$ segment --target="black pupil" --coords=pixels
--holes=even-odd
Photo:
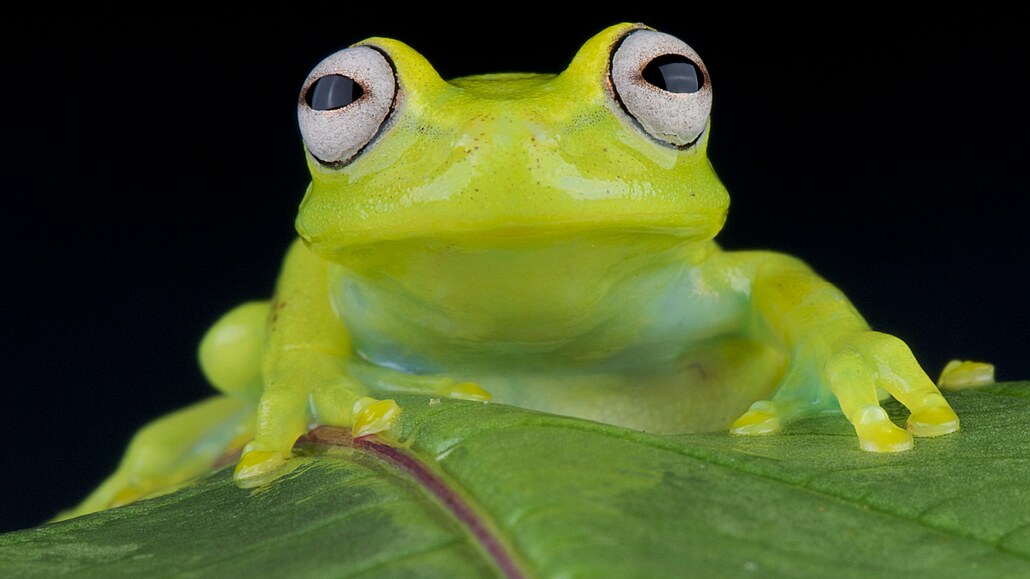
[[[659,88],[672,93],[690,93],[697,92],[703,84],[704,79],[699,67],[686,57],[678,54],[668,54],[658,57],[649,62],[642,72],[643,78],[649,83]]]
[[[319,78],[309,89],[306,96],[308,104],[313,110],[330,110],[342,108],[359,99],[364,93],[361,85],[346,76],[335,74]]]

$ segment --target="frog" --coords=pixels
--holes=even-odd
[[[296,441],[317,425],[347,429],[354,438],[376,435],[387,441],[403,413],[399,394],[514,406],[658,434],[722,431],[738,436],[774,435],[799,418],[826,412],[840,413],[852,425],[859,450],[881,453],[909,451],[915,437],[939,437],[959,430],[959,418],[903,340],[872,329],[845,295],[798,258],[768,250],[724,251],[715,239],[728,217],[729,195],[707,156],[713,99],[711,75],[696,51],[677,37],[638,23],[620,23],[590,37],[562,73],[491,73],[444,80],[422,54],[398,40],[375,36],[335,52],[317,64],[302,84],[296,106],[302,146],[311,178],[296,217],[297,238],[288,249],[271,299],[243,303],[227,313],[204,335],[199,347],[200,366],[218,394],[150,423],[133,438],[116,472],[67,517],[116,506],[173,489],[229,460],[239,485],[267,484],[291,459]],[[904,427],[894,424],[881,403],[892,396],[910,412]]]

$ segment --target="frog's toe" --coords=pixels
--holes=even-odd
[[[911,414],[906,424],[907,430],[916,436],[925,437],[941,436],[959,430],[959,418],[950,406],[946,405],[929,406]]]
[[[399,405],[393,400],[378,400],[367,397],[359,400],[355,403],[356,409],[354,421],[352,427],[352,434],[355,438],[377,433],[387,430],[393,426],[401,411]]]
[[[234,479],[238,482],[244,482],[263,477],[278,468],[285,463],[285,457],[279,451],[270,451],[255,449],[253,450],[245,450],[237,464],[234,471]]]
[[[897,452],[909,450],[913,447],[913,438],[910,433],[891,422],[886,412],[879,406],[871,404],[859,409],[851,419],[860,441],[860,449],[871,452]]]
[[[778,433],[781,429],[781,413],[773,402],[766,400],[761,400],[752,404],[748,411],[731,424],[730,429],[731,434],[748,435],[758,435]]]
[[[485,402],[491,399],[492,395],[477,384],[470,382],[455,383],[448,384],[439,388],[439,394],[446,397],[479,402]]]
[[[994,383],[995,368],[992,364],[983,362],[951,360],[942,371],[937,383],[940,388],[950,390],[958,390],[986,385]]]

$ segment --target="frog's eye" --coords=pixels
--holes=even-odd
[[[316,66],[304,83],[298,105],[298,117],[301,133],[306,147],[315,158],[326,165],[340,165],[352,159],[377,135],[387,119],[395,101],[397,85],[394,69],[384,54],[374,48],[359,46],[342,50],[329,56]]]
[[[651,137],[679,147],[686,147],[695,143],[707,126],[712,100],[711,87],[704,64],[694,50],[682,41],[670,35],[646,29],[631,32],[616,46],[611,59],[610,81],[615,100]]]

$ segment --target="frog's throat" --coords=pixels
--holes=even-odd
[[[417,335],[426,337],[428,343],[439,337],[448,343],[550,343],[573,339],[621,316],[620,324],[642,303],[665,291],[673,277],[679,276],[715,249],[714,243],[691,243],[676,235],[627,231],[609,231],[580,236],[484,238],[415,238],[367,244],[338,255],[330,270],[334,306],[354,332],[378,340],[377,334],[392,333],[397,343]]]

